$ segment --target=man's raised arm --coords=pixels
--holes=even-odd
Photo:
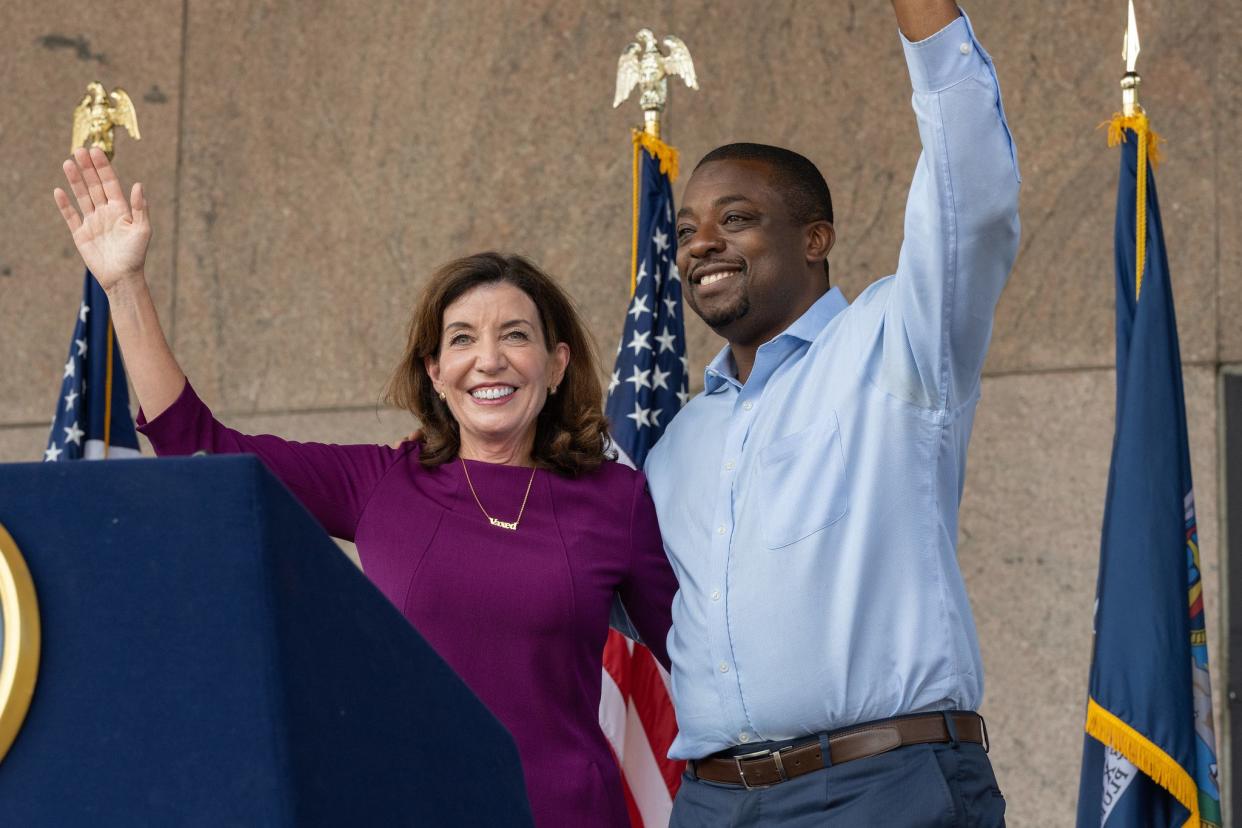
[[[991,59],[976,40],[969,20],[948,0],[893,0],[913,89],[913,103],[922,145],[907,203],[903,242],[895,280],[886,305],[883,338],[883,359],[873,380],[891,394],[923,407],[950,410],[970,401],[976,390],[990,337],[993,313],[1016,255],[1018,238],[1018,179],[1016,155],[1004,116],[996,74]]]

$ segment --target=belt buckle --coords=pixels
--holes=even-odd
[[[789,777],[785,771],[779,750],[765,749],[732,757],[744,788],[749,790],[767,789],[780,782],[787,781]],[[743,760],[763,758],[767,756],[773,757],[779,776],[778,782],[764,785],[753,785],[748,782],[742,764]]]

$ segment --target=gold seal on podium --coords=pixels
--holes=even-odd
[[[29,570],[14,540],[4,527],[0,524],[0,620],[3,626],[0,636],[0,745],[0,762],[5,757],[22,725],[33,695],[39,663],[41,643],[37,599]]]

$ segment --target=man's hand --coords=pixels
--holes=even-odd
[[[917,42],[933,35],[958,18],[961,13],[953,0],[892,0],[899,27],[903,35],[912,42]]]

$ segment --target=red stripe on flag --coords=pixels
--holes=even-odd
[[[641,816],[642,808],[626,775],[626,765],[635,762],[653,762],[671,798],[676,794],[685,762],[666,759],[667,751],[676,735],[677,729],[673,707],[658,663],[647,648],[630,642],[614,630],[610,630],[603,654],[603,668],[616,687],[625,706],[624,718],[632,723],[631,715],[636,717],[653,753],[648,755],[644,745],[630,755],[617,756],[616,750],[625,750],[625,745],[613,745],[614,757],[618,759],[627,806],[633,828],[664,828],[664,826],[646,826]],[[617,697],[606,693],[603,705],[615,704]],[[617,711],[608,709],[609,717],[615,723]],[[642,804],[648,807],[656,805],[657,801]],[[601,722],[606,718],[601,709]],[[661,798],[665,809],[668,801]]]
[[[627,644],[627,639],[615,630],[610,628],[603,653],[603,667],[610,674],[620,690],[623,698],[628,699],[629,695],[630,654]]]
[[[646,647],[635,645],[630,665],[630,697],[638,711],[639,717],[671,797],[676,795],[685,767],[684,761],[667,759],[667,754],[677,734],[677,726],[674,709],[657,661]]]

